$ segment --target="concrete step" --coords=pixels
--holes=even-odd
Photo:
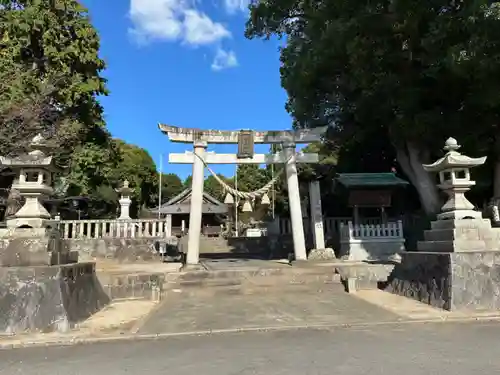
[[[234,286],[273,287],[271,286],[298,285],[340,283],[340,276],[336,275],[333,267],[309,268],[298,268],[290,267],[288,268],[266,268],[254,270],[238,270],[198,271],[185,272],[181,273],[175,278],[170,277],[163,283],[163,290],[203,288],[208,288]]]
[[[225,295],[250,295],[266,293],[277,293],[281,294],[286,293],[306,293],[311,294],[311,293],[334,292],[344,291],[343,285],[339,282],[330,284],[320,283],[296,284],[285,284],[263,285],[253,285],[249,283],[243,283],[239,285],[224,285],[200,288],[188,288],[168,289],[164,291],[163,297],[176,296],[181,295],[185,297],[202,295],[206,296]]]

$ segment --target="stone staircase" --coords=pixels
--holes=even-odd
[[[221,237],[214,237],[200,236],[200,254],[228,254],[232,252],[233,248],[229,245],[227,240]]]
[[[295,262],[291,265],[285,262],[235,257],[231,259],[224,258],[202,260],[202,268],[193,270],[181,270],[179,264],[124,264],[112,267],[106,266],[99,269],[97,274],[105,292],[113,299],[130,298],[157,300],[181,293],[185,296],[204,294],[240,294],[294,292],[306,292],[311,293],[332,288],[339,289],[347,288],[347,280],[354,280],[356,289],[376,289],[387,280],[394,266],[393,264],[376,264],[338,261],[328,262]]]
[[[342,287],[339,275],[335,273],[334,267],[292,266],[285,264],[268,265],[263,267],[244,267],[232,269],[189,271],[168,275],[163,285],[163,295],[168,297],[172,293],[182,293],[188,295],[202,294],[235,293],[245,294],[278,291],[292,291],[321,289],[331,287]]]

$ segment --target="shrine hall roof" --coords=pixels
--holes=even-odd
[[[160,206],[150,210],[153,213],[158,213],[159,210],[161,214],[189,214],[191,201],[191,188],[187,188],[182,192],[165,203]],[[225,214],[229,211],[227,205],[219,201],[204,191],[203,195],[202,214]]]
[[[357,187],[386,187],[408,185],[408,182],[396,176],[395,173],[344,173],[342,174],[337,174],[336,181],[344,186],[348,188]]]

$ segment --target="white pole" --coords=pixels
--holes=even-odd
[[[276,199],[275,190],[275,185],[273,182],[272,187],[272,215],[273,221],[275,218],[275,197]],[[274,180],[274,163],[272,163],[271,166],[272,180]],[[273,156],[275,152],[274,145],[275,144],[271,144],[271,153]]]
[[[238,238],[239,234],[238,213],[239,202],[239,198],[237,195],[235,198],[235,227],[236,235]],[[235,179],[235,189],[238,190],[238,164],[236,164]]]
[[[162,195],[162,163],[163,159],[162,154],[160,154],[159,173],[159,187],[158,206],[158,219],[161,219],[161,213]]]

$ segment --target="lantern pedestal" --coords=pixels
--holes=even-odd
[[[469,168],[484,164],[486,158],[470,158],[455,151],[460,147],[454,139],[450,138],[446,142],[444,150],[448,151],[444,157],[432,164],[423,166],[427,171],[439,173],[440,183],[439,188],[446,192],[448,198],[436,220],[431,223],[431,229],[424,232],[424,240],[418,243],[418,251],[405,252],[401,253],[401,262],[394,267],[385,290],[400,295],[405,296],[436,307],[448,310],[496,310],[500,308],[500,282],[498,276],[500,272],[500,229],[492,228],[490,220],[482,219],[481,215],[466,198],[464,194],[476,183],[470,180]]]
[[[52,195],[51,176],[55,169],[52,165],[52,157],[45,155],[44,150],[48,149],[42,137],[38,136],[33,139],[29,154],[14,158],[0,157],[0,164],[15,171],[17,175],[12,189],[17,190],[25,200],[24,204],[7,223],[9,228],[0,229],[0,312],[0,334],[13,334],[29,332],[67,331],[99,310],[109,302],[109,298],[104,292],[95,272],[95,262],[78,263],[78,252],[69,250],[67,241],[63,240],[55,222],[51,222],[49,214],[40,201],[45,197]]]

